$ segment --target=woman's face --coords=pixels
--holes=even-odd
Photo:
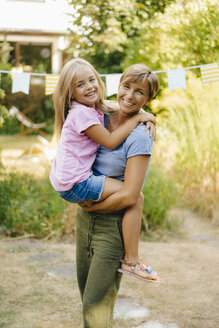
[[[125,116],[132,116],[137,113],[138,113],[141,108],[146,104],[148,103],[148,88],[147,83],[140,81],[136,81],[138,82],[125,82],[121,84],[120,84],[117,97],[120,108],[120,113],[121,113]]]

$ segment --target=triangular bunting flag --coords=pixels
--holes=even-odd
[[[219,66],[216,62],[215,64],[210,64],[201,66],[200,71],[201,69],[201,73],[202,81],[204,86],[209,85],[209,83],[219,83]]]
[[[110,96],[118,93],[118,89],[120,80],[122,74],[110,74],[108,75],[109,74],[105,75],[106,79],[106,86],[107,96]]]
[[[186,81],[185,70],[183,69],[172,69],[174,70],[169,70],[167,71],[168,81],[168,88],[171,90],[175,90],[173,89],[179,88],[186,89]]]
[[[58,82],[59,76],[57,75],[46,75],[45,82],[45,95],[48,95],[54,93],[54,91]]]
[[[12,89],[12,93],[20,92],[20,91],[26,94],[29,94],[30,76],[30,74],[28,73],[14,73],[13,76]]]

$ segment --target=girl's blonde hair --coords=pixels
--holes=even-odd
[[[148,101],[149,101],[156,95],[159,90],[159,81],[158,77],[154,74],[150,68],[143,64],[134,64],[125,70],[125,71],[122,75],[120,80],[120,84],[123,84],[129,82],[136,83],[134,82],[141,81],[147,83],[148,89],[148,97],[149,97]]]
[[[99,93],[98,98],[96,104],[97,109],[104,113],[108,113],[108,107],[104,104],[105,92],[105,87],[103,82],[94,67],[90,63],[85,60],[80,58],[76,58],[71,60],[64,65],[60,73],[59,80],[54,93],[53,99],[55,110],[55,130],[57,138],[59,138],[61,133],[62,127],[64,123],[71,105],[74,95],[75,87],[79,70],[80,70],[81,65],[85,65],[91,68],[98,82],[99,86]]]

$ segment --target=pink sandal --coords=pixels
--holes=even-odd
[[[144,281],[156,283],[159,282],[159,279],[156,272],[151,270],[151,267],[145,265],[138,262],[137,264],[133,264],[128,262],[125,260],[120,260],[121,263],[123,263],[128,266],[131,267],[130,271],[120,268],[117,271],[121,273],[126,274],[130,276],[132,276]],[[140,276],[133,271],[137,270],[135,271],[143,270],[141,271],[146,271],[148,274],[145,278],[141,276]]]

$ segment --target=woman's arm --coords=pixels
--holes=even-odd
[[[95,211],[105,213],[117,212],[123,209],[135,204],[139,195],[141,191],[145,176],[148,164],[149,159],[149,155],[139,155],[129,158],[127,161],[123,186],[121,190],[113,194],[107,198],[103,201],[89,207],[82,207],[88,211]]]
[[[139,113],[130,118],[121,126],[117,129],[112,132],[110,132],[104,127],[101,124],[95,125],[90,126],[89,128],[85,130],[85,133],[92,139],[99,144],[100,144],[105,147],[112,150],[113,149],[120,145],[128,136],[131,132],[137,125],[138,123],[143,122],[151,121],[152,120],[147,118],[149,113],[143,112],[145,113]]]

